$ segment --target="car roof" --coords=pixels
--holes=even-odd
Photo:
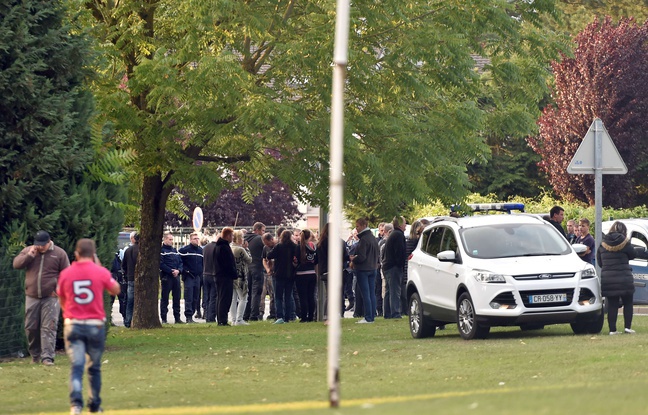
[[[467,228],[492,225],[497,224],[545,224],[551,226],[544,220],[532,214],[496,214],[494,215],[478,215],[461,217],[457,218],[453,217],[440,217],[431,223],[431,225],[435,225],[441,222],[453,222],[462,228]]]
[[[602,222],[602,227],[605,231],[611,227],[614,222],[619,221],[627,225],[631,224],[648,230],[648,218],[629,218],[627,219],[621,219],[606,221]]]

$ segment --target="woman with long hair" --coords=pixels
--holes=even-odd
[[[617,326],[618,309],[623,302],[624,332],[628,334],[636,333],[632,328],[633,309],[634,279],[629,261],[637,257],[648,258],[645,248],[641,250],[637,250],[631,245],[626,226],[621,221],[615,221],[607,234],[603,236],[602,242],[596,253],[596,260],[601,269],[601,284],[602,296],[606,298],[608,310],[608,323],[610,335],[618,335]]]
[[[300,322],[313,322],[316,308],[315,296],[317,281],[315,266],[319,262],[315,246],[311,240],[312,233],[309,229],[305,229],[300,232],[299,246],[298,265],[295,271],[296,277],[295,279],[301,306],[300,315]]]
[[[247,247],[247,241],[244,241],[243,234],[239,229],[233,232],[233,241],[231,245],[233,255],[235,259],[237,272],[237,278],[233,284],[233,294],[232,303],[230,309],[230,319],[233,325],[250,325],[244,321],[243,316],[248,300],[248,266],[252,261],[251,253]]]
[[[266,255],[268,259],[274,260],[274,268],[273,283],[275,291],[276,320],[274,324],[282,324],[288,322],[293,311],[290,296],[292,296],[295,277],[295,269],[298,264],[298,257],[299,252],[298,247],[292,240],[292,232],[288,230],[284,230],[281,234],[279,243]]]

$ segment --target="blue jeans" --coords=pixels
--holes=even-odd
[[[279,278],[273,277],[273,282],[275,293],[276,319],[283,319],[285,322],[289,321],[294,312],[294,307],[292,302],[294,279]]]
[[[362,294],[365,320],[369,322],[374,322],[376,311],[376,299],[375,292],[376,270],[355,270],[356,278]]]
[[[71,406],[83,406],[82,385],[82,381],[84,370],[86,363],[86,354],[89,358],[88,363],[88,379],[90,387],[90,392],[88,402],[88,406],[91,411],[95,411],[100,407],[101,401],[100,395],[101,387],[101,358],[104,350],[105,342],[105,326],[72,324],[64,326],[64,338],[66,351],[71,363],[71,371],[69,387],[70,393],[70,402]]]
[[[403,273],[403,269],[397,266],[386,270],[383,270],[388,288],[390,311],[389,309],[390,315],[385,314],[385,318],[401,318],[401,286]]]
[[[124,324],[128,329],[131,325],[133,315],[134,299],[134,281],[128,281],[127,286],[126,312],[126,315],[124,320]]]

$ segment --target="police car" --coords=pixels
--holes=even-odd
[[[537,216],[526,214],[487,214],[462,217],[439,217],[423,231],[417,247],[409,258],[408,269],[407,296],[409,303],[409,324],[411,335],[415,338],[434,336],[437,326],[456,322],[461,337],[467,340],[487,337],[492,326],[518,326],[524,329],[542,328],[546,325],[569,323],[576,334],[599,333],[603,324],[602,302],[599,279],[593,266],[581,260],[577,253],[587,249],[584,245],[570,245],[552,225]],[[482,205],[471,207],[474,211],[495,211],[511,213],[511,204]],[[515,210],[524,210],[518,205]]]

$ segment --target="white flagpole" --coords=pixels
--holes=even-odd
[[[349,18],[349,0],[337,0],[335,35],[335,43],[333,61],[333,75],[331,117],[330,161],[330,219],[328,248],[329,252],[328,267],[328,373],[329,400],[330,407],[339,407],[340,402],[339,379],[339,363],[341,336],[341,319],[340,312],[342,308],[341,292],[342,288],[342,253],[341,236],[343,197],[343,189],[344,107],[344,87],[345,83],[348,48]]]

